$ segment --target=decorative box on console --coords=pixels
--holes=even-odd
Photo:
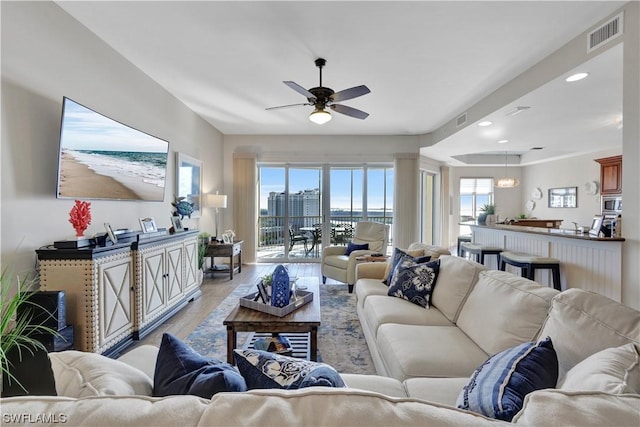
[[[292,299],[288,306],[280,307],[275,307],[255,300],[258,294],[257,292],[244,296],[240,298],[240,306],[263,312],[274,316],[283,317],[301,307],[305,305],[313,300],[313,292],[298,290],[296,292],[297,299]]]

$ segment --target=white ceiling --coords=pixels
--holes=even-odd
[[[419,135],[429,133],[523,72],[623,5],[622,1],[521,1],[505,2],[481,1],[345,2],[329,1],[253,2],[235,1],[93,2],[61,1],[57,4],[224,134],[289,135]],[[504,124],[482,129],[472,126],[421,153],[453,165],[464,164],[450,156],[492,152],[524,152],[535,146],[545,147],[546,158],[596,150],[622,144],[619,126],[607,126],[622,116],[622,49],[613,50],[589,64],[590,77],[571,86],[555,81],[527,95],[509,107],[524,105],[533,107]],[[365,121],[334,113],[332,122],[319,126],[307,120],[312,106],[266,111],[266,107],[305,102],[305,98],[281,83],[290,79],[306,88],[318,86],[318,71],[313,61],[320,56],[328,60],[323,72],[323,84],[337,91],[365,83],[372,93],[343,103],[371,114]],[[495,144],[498,133],[512,142],[502,145]],[[503,121],[505,109],[494,113],[496,124]]]

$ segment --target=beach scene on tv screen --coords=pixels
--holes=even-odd
[[[74,198],[163,201],[167,164],[168,142],[134,129],[95,112],[65,97],[64,111],[61,130],[58,189],[58,197]]]

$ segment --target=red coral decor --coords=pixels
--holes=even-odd
[[[76,236],[79,237],[83,236],[86,229],[91,222],[91,216],[90,207],[91,203],[79,200],[75,200],[75,204],[69,213],[69,221],[73,226],[76,232]]]

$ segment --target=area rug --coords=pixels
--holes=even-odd
[[[342,373],[375,374],[375,370],[356,312],[356,300],[354,294],[348,294],[347,285],[320,285],[321,313],[321,324],[318,334],[318,360],[330,365]],[[240,285],[184,340],[198,352],[203,355],[226,361],[226,346],[227,341],[226,328],[223,324],[224,320],[237,304],[240,297],[248,294],[253,291],[252,285]],[[250,336],[250,333],[238,333],[238,346],[242,347]]]

